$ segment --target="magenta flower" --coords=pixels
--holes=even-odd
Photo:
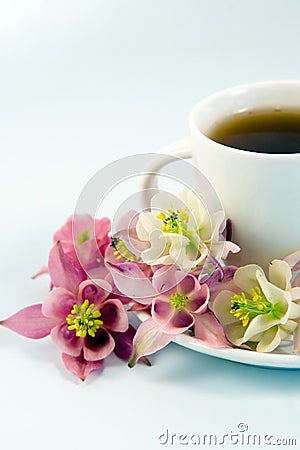
[[[48,264],[49,274],[55,288],[47,296],[41,309],[44,316],[56,320],[56,324],[51,331],[52,338],[57,346],[65,353],[77,358],[82,352],[84,357],[87,361],[94,361],[103,359],[113,351],[115,343],[110,331],[125,332],[128,328],[128,320],[126,312],[119,299],[109,297],[112,287],[106,280],[89,281],[81,272],[71,258],[63,252],[62,247],[58,244],[51,250]]]
[[[93,275],[92,270],[96,268],[98,277],[103,278],[104,259],[103,255],[111,240],[108,235],[111,227],[110,220],[106,218],[96,219],[86,213],[85,215],[72,215],[67,221],[59,230],[54,233],[53,240],[54,246],[58,241],[67,255],[77,262]],[[33,279],[48,272],[48,267],[44,264],[32,277]]]
[[[104,358],[114,351],[121,358],[128,360],[132,349],[132,340],[133,330],[129,328],[127,314],[121,301],[111,295],[112,285],[105,280],[90,281],[77,261],[65,254],[59,242],[52,249],[49,256],[48,268],[53,288],[47,296],[43,305],[39,304],[30,306],[23,309],[7,319],[0,322],[1,325],[29,338],[40,339],[51,334],[53,341],[61,349],[63,361],[67,369],[75,373],[83,381],[91,371],[102,368]]]
[[[80,262],[85,268],[89,268],[95,264],[97,257],[103,254],[106,247],[110,240],[108,236],[111,226],[108,218],[96,219],[86,213],[85,215],[72,215],[67,221],[54,235],[53,240],[55,245],[59,241],[61,244],[64,251],[67,255]]]
[[[179,270],[173,276],[177,276],[180,281],[170,289],[164,293],[159,295],[153,300],[151,314],[154,321],[160,325],[162,330],[167,333],[176,335],[186,331],[194,324],[194,316],[202,313],[206,311],[209,297],[209,291],[207,285],[200,285],[197,279],[192,275],[188,274],[183,277]],[[166,268],[162,268],[161,273]]]

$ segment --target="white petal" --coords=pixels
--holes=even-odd
[[[239,268],[234,275],[234,281],[237,286],[243,291],[250,293],[251,289],[254,288],[258,285],[257,276],[256,276],[259,271],[263,274],[265,273],[263,271],[258,265],[252,264]]]
[[[289,309],[291,302],[291,298],[290,293],[281,289],[269,282],[261,272],[257,272],[257,278],[262,291],[266,297],[273,305],[280,304],[282,309],[282,314],[281,318],[276,323],[284,323],[288,319]]]
[[[190,224],[193,228],[195,227],[199,233],[202,239],[210,239],[212,231],[212,225],[210,217],[207,210],[202,200],[200,195],[189,189],[185,189],[180,193],[178,197],[184,202],[188,210],[190,217]]]
[[[231,324],[226,327],[225,333],[227,337],[234,345],[239,346],[246,341],[244,336],[245,330],[245,326],[244,328],[240,321],[239,323],[237,323]]]
[[[269,278],[271,283],[275,285],[281,289],[286,290],[290,288],[290,282],[292,277],[292,273],[290,268],[287,262],[280,260],[274,260],[270,263],[269,268]]]
[[[300,300],[300,287],[294,287],[289,290],[289,292],[291,296],[292,301]],[[300,277],[299,280],[300,282]]]
[[[289,319],[295,319],[300,317],[300,305],[296,304],[298,303],[291,302],[289,312]]]
[[[167,248],[166,239],[162,231],[157,229],[152,231],[149,235],[149,239],[151,247],[148,249],[143,251],[141,255],[142,260],[146,263],[150,265],[154,264],[158,264],[157,261],[160,258],[169,255],[165,253]],[[172,259],[171,262],[172,264]]]
[[[273,318],[273,314],[269,313],[268,314],[260,315],[252,319],[245,332],[245,341],[251,341],[251,338],[255,336],[259,333],[265,332],[267,330],[273,327],[274,326],[279,324],[279,320]]]
[[[298,322],[298,325],[295,331],[294,332],[294,351],[299,354],[300,352],[300,325]]]
[[[140,213],[138,221],[136,227],[136,231],[139,239],[144,241],[148,241],[150,233],[154,230],[161,230],[162,225],[162,221],[156,218],[156,215],[151,213]]]
[[[231,307],[231,300],[235,293],[231,291],[226,290],[222,290],[216,297],[213,303],[213,311],[220,323],[225,326],[234,323],[240,322],[239,320],[230,313]]]
[[[268,330],[264,333],[262,338],[258,344],[256,348],[256,351],[261,352],[272,352],[274,349],[278,347],[281,341],[280,335],[279,328],[278,326],[274,326]]]
[[[175,211],[183,209],[186,207],[185,203],[179,198],[173,194],[169,192],[165,191],[161,191],[154,195],[151,200],[151,210],[156,210],[152,213],[158,214],[159,212],[163,212],[167,214],[170,210]]]

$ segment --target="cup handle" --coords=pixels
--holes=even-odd
[[[190,137],[187,137],[175,143],[165,147],[157,152],[161,155],[166,155],[165,158],[160,156],[159,160],[155,161],[155,159],[151,162],[147,168],[147,172],[149,172],[144,178],[142,185],[142,189],[146,191],[149,189],[153,189],[157,188],[157,178],[156,174],[166,165],[170,163],[170,156],[172,156],[184,159],[191,159],[192,157]]]

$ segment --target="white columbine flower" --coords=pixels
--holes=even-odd
[[[203,265],[209,253],[216,258],[226,257],[230,250],[234,252],[239,251],[239,247],[230,242],[225,242],[222,236],[225,226],[225,216],[222,210],[210,217],[206,208],[199,196],[189,189],[185,189],[176,197],[170,193],[162,192],[154,195],[151,201],[151,208],[150,212],[141,213],[137,222],[136,231],[139,239],[147,243],[149,248],[142,252],[141,257],[144,262],[150,265],[169,265],[174,264],[184,270],[191,270],[199,266]]]
[[[291,286],[292,273],[288,264],[284,261],[274,259],[269,266],[269,282],[260,266],[252,264],[237,269],[233,279],[235,286],[234,291],[225,290],[219,293],[213,303],[213,309],[216,316],[225,329],[226,336],[234,345],[239,346],[245,343],[254,343],[258,352],[271,352],[279,345],[282,339],[286,339],[297,327],[297,320],[300,316],[300,306],[296,303],[300,298],[300,288]]]

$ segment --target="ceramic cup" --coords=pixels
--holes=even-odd
[[[183,158],[192,158],[193,164],[207,177],[219,196],[227,217],[231,219],[233,224],[233,239],[241,248],[241,253],[230,256],[230,262],[238,265],[256,263],[266,268],[273,258],[282,258],[300,248],[300,153],[284,154],[284,147],[281,154],[258,153],[232,148],[213,141],[208,137],[210,130],[225,119],[236,114],[247,114],[262,110],[300,110],[300,81],[269,81],[237,86],[214,94],[200,101],[192,110],[189,117],[189,137],[161,150],[162,153]],[[165,162],[160,157],[159,162],[154,160],[148,172],[157,172],[170,161],[167,157]],[[144,182],[144,188],[155,187],[155,175],[149,175]]]

